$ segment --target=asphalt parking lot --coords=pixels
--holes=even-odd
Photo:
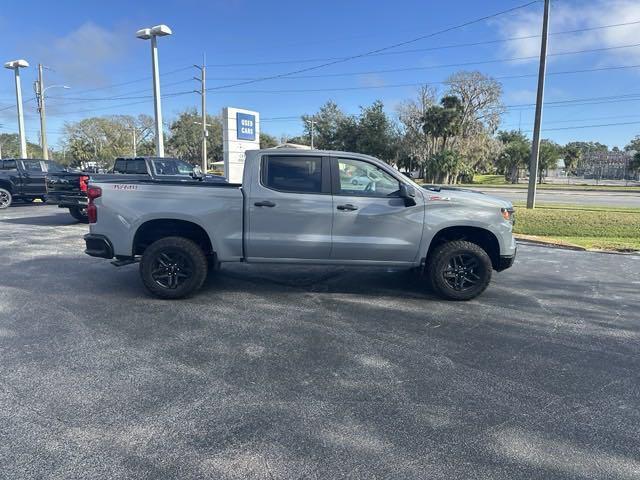
[[[522,245],[514,268],[497,275],[485,295],[469,303],[442,302],[424,290],[417,276],[403,271],[233,265],[210,277],[202,291],[192,299],[174,302],[149,298],[140,283],[136,266],[117,268],[83,254],[82,234],[88,229],[55,207],[33,205],[0,210],[0,478],[13,479],[203,479],[391,478],[404,479],[640,479],[640,257],[569,251]]]

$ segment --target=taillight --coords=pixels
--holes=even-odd
[[[81,175],[79,178],[79,183],[80,191],[83,192],[87,192],[88,185],[90,177],[85,175]]]
[[[93,224],[97,222],[97,208],[94,202],[95,199],[101,197],[102,191],[100,187],[92,186],[87,186],[87,196],[89,200],[89,203],[87,207],[87,214],[89,223]]]

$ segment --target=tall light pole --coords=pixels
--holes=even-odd
[[[539,159],[540,135],[544,94],[544,85],[545,81],[549,18],[550,8],[550,0],[545,0],[544,7],[542,34],[539,70],[537,92],[534,126],[530,164],[529,181],[527,199],[527,208],[531,209],[535,208],[536,191],[536,185],[538,173]]]
[[[160,83],[158,65],[157,36],[167,36],[172,34],[171,29],[165,25],[158,25],[153,27],[140,29],[136,33],[137,38],[145,40],[151,39],[152,69],[153,73],[154,111],[155,115],[155,131],[156,155],[159,157],[164,157],[164,150],[163,127],[161,107]]]
[[[64,85],[52,85],[48,87],[44,88],[43,73],[43,65],[38,63],[38,79],[34,84],[34,88],[38,104],[38,109],[40,116],[40,133],[41,137],[40,141],[43,159],[48,160],[48,150],[46,130],[46,121],[45,98],[45,92],[52,88],[61,88],[68,89],[71,87]]]
[[[16,101],[17,105],[18,122],[20,142],[20,146],[21,158],[27,158],[27,149],[24,122],[20,76],[20,68],[28,67],[29,63],[24,58],[4,63],[5,68],[14,70],[15,78]]]
[[[202,157],[201,161],[203,173],[206,174],[208,170],[207,151],[207,138],[208,136],[206,112],[206,57],[203,53],[203,66],[195,65],[193,66],[199,69],[201,74],[200,78],[194,77],[195,80],[199,81],[201,86],[200,90],[196,90],[195,92],[200,94],[201,98],[202,132],[202,145],[201,149]]]

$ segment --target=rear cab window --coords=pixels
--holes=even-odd
[[[261,178],[261,182],[265,187],[282,192],[299,193],[323,193],[322,157],[318,156],[276,155],[268,155],[262,159]]]
[[[120,158],[115,161],[113,169],[113,173],[128,174],[148,174],[146,162],[143,158],[133,159],[124,159]]]
[[[5,161],[0,160],[0,169],[5,170],[15,170],[17,169],[17,165],[15,160],[3,160]]]

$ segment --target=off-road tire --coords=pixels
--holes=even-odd
[[[140,274],[144,285],[149,292],[157,297],[165,299],[177,299],[189,296],[201,287],[207,277],[208,269],[208,263],[207,258],[201,248],[194,242],[186,238],[173,236],[163,238],[154,242],[144,251],[140,265]],[[187,271],[189,276],[173,287],[164,286],[165,281],[159,280],[157,276],[168,275],[167,271],[156,274],[160,267],[167,255],[171,258],[178,258],[176,264],[179,271],[181,263],[185,264],[180,272],[174,271],[173,275],[179,275]]]
[[[82,223],[89,223],[89,221],[86,208],[76,207],[69,207],[69,213],[77,220]]]
[[[2,188],[0,188],[0,209],[4,209],[9,207],[12,203],[13,199],[11,192],[9,190]]]
[[[470,300],[481,294],[488,286],[491,280],[492,272],[492,262],[486,251],[476,244],[466,241],[451,241],[438,246],[429,256],[426,267],[426,275],[430,285],[434,292],[445,299],[463,301]],[[467,282],[456,288],[452,283],[456,284],[454,264],[459,263],[461,257],[468,260],[474,267],[470,268],[468,274],[460,274],[464,278],[468,278],[476,282],[472,285]]]

